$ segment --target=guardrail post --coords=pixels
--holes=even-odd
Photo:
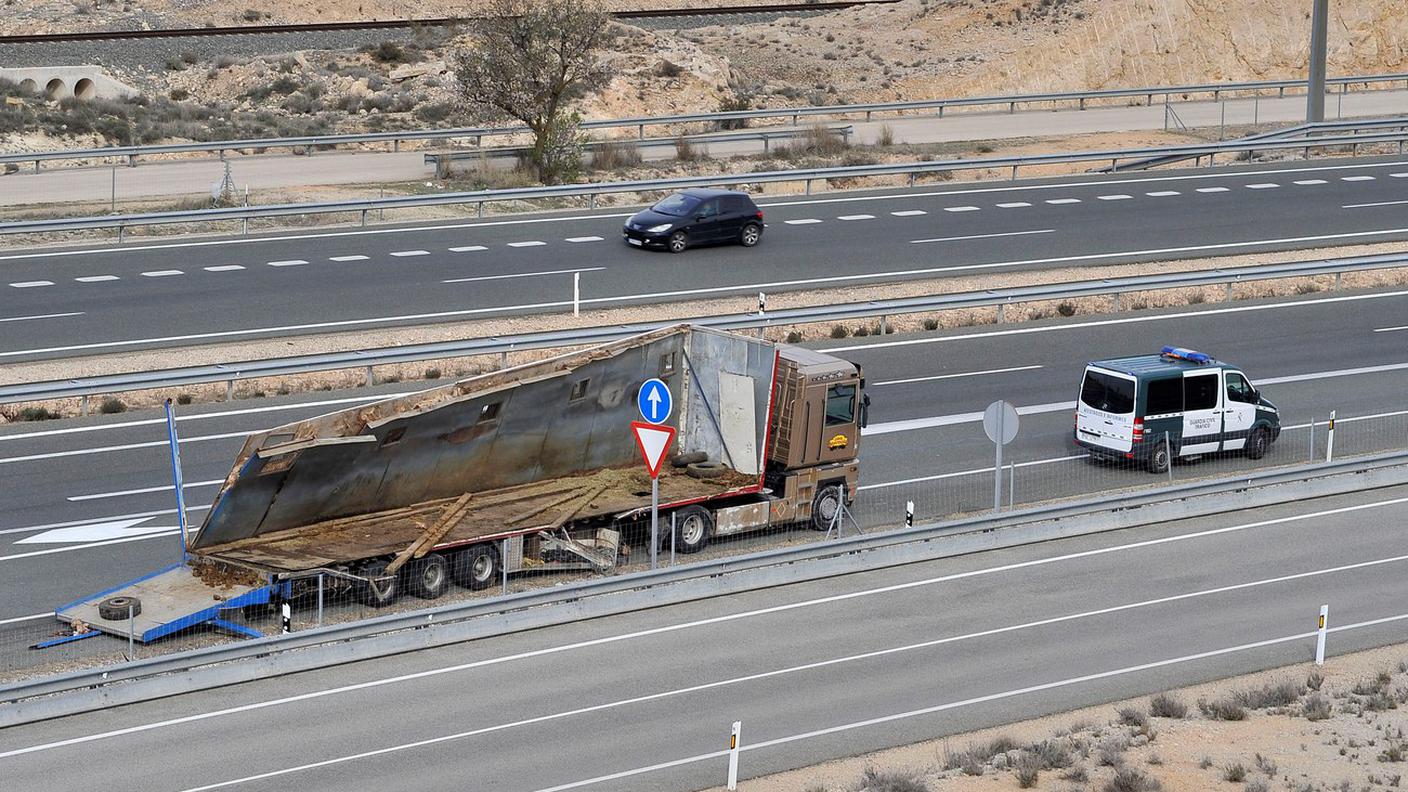
[[[393,152],[399,152],[399,139],[393,139]]]
[[[40,172],[40,160],[36,159],[34,163],[34,170],[36,174]]]
[[[1000,324],[1004,323],[1004,312],[1005,304],[998,304],[996,307],[996,323]]]
[[[589,209],[594,210],[596,207],[596,195],[597,194],[593,193],[588,196],[589,198]]]
[[[368,210],[364,209],[360,211],[360,225],[364,228],[367,224],[367,220]]]
[[[1342,273],[1336,273],[1334,282],[1332,290],[1337,291],[1341,289],[1341,283]]]
[[[865,115],[865,119],[868,123],[871,119],[871,111],[866,110]]]
[[[1118,313],[1120,310],[1120,295],[1117,291],[1113,296],[1112,311]]]
[[[484,202],[480,201],[477,205],[477,219],[483,219],[483,214]]]
[[[85,394],[80,399],[80,416],[87,416],[89,409],[89,396]]]
[[[1086,109],[1086,101],[1085,97],[1080,97],[1078,101],[1078,109],[1082,110]]]
[[[124,242],[125,238],[125,226],[118,224],[118,241],[120,244]]]
[[[234,380],[232,379],[226,381],[226,390],[225,401],[232,401],[234,396]]]
[[[1230,303],[1233,299],[1233,282],[1229,282],[1225,286],[1225,301]]]
[[[1015,106],[1016,102],[1009,102],[1009,114],[1015,113]]]
[[[1011,180],[1016,180],[1018,175],[1018,165],[1013,164],[1011,170]]]
[[[908,174],[908,186],[912,188],[916,182],[916,174],[912,172]]]
[[[366,386],[370,387],[375,384],[373,366],[367,365],[365,368],[365,378]]]
[[[129,154],[127,158],[128,162],[127,163],[129,167],[135,167],[137,156],[136,154]]]
[[[937,116],[942,119],[944,115],[944,105],[940,104],[937,109]]]
[[[812,179],[805,179],[805,194],[809,196],[812,191]]]
[[[880,332],[881,336],[888,334],[887,315],[881,315],[879,324]]]
[[[638,139],[644,139],[644,124],[638,124]]]
[[[128,609],[129,613],[128,624],[129,630],[128,653],[128,660],[135,659],[135,650],[134,646],[135,638],[135,620],[134,605],[129,603]]]
[[[1285,94],[1285,86],[1280,86],[1278,96],[1278,98],[1284,98]]]

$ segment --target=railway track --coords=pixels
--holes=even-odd
[[[393,20],[362,20],[310,23],[190,28],[173,28],[149,30],[95,31],[37,34],[0,35],[0,45],[90,41],[101,41],[234,36],[342,31],[387,30],[448,27],[473,22],[475,17]],[[624,20],[660,20],[691,17],[722,17],[731,15],[813,13],[838,10],[864,5],[886,5],[899,0],[828,0],[823,2],[779,4],[756,3],[708,7],[622,11],[613,13],[616,18]]]

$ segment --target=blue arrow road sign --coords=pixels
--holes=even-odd
[[[663,381],[657,378],[652,378],[643,383],[638,393],[638,408],[645,421],[654,424],[660,424],[666,421],[672,412],[672,398],[670,390]]]

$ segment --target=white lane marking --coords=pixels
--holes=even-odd
[[[18,288],[30,288],[50,286],[54,285],[54,282],[46,280],[33,281],[13,282],[9,284],[11,287]]]
[[[992,475],[992,468],[979,468],[917,477],[887,482],[859,486],[858,490],[863,491],[909,485],[920,483],[985,474]],[[1088,457],[1087,453],[1068,456],[1050,458],[1017,463],[1013,466],[1018,468],[1038,466],[1084,459]]]
[[[451,252],[468,252],[483,251],[489,249],[485,246],[481,245],[469,245],[467,246],[463,246],[447,248]]]
[[[158,486],[118,491],[114,491],[65,497],[69,502],[77,502],[159,492],[171,492],[175,487],[171,485]],[[224,478],[206,481],[190,482],[183,482],[183,489],[211,486],[216,486],[224,483]]]
[[[1081,203],[1081,200],[1076,198],[1061,198],[1057,199],[1049,199],[1044,202],[1048,204],[1059,205]]]
[[[1258,190],[1277,188],[1281,185],[1277,183],[1254,183],[1245,185],[1247,189]]]
[[[918,244],[957,241],[976,239],[996,238],[1040,234],[1054,233],[1054,229],[1041,229],[1024,231],[954,236],[938,238],[931,238],[911,240],[910,244]]]
[[[1237,249],[1256,246],[1324,241],[1334,239],[1368,238],[1408,233],[1408,227],[1370,231],[1348,232],[1297,237],[1090,254],[952,266],[799,279],[603,297],[581,300],[585,304],[600,304],[654,298],[741,291],[752,292],[773,288],[828,283],[839,283],[950,272],[1008,268],[1020,266],[1200,251]],[[373,325],[407,321],[478,315],[571,306],[570,300],[498,306],[427,313],[329,321],[312,323],[200,333],[7,351],[0,352],[0,358],[46,353],[111,348],[163,342],[184,341],[362,325]]]
[[[0,458],[0,464],[5,464],[104,453],[156,447],[166,447],[170,442],[166,440],[145,442],[43,453],[12,457]],[[221,434],[178,439],[181,444],[235,438],[246,438],[251,432],[235,432]]]
[[[1341,177],[1341,181],[1352,182],[1371,181],[1376,179],[1376,177],[1369,175],[1358,175],[1354,176]]]
[[[889,585],[656,627],[431,669],[252,703],[0,752],[0,759],[241,713],[453,673],[638,639],[822,605],[848,601],[960,580],[1051,565],[1109,554],[1318,518],[1408,502],[1408,497],[1393,500],[1349,506],[1309,514],[1295,515],[1081,551],[949,574]],[[1234,584],[1229,590],[1354,569],[1404,560],[1402,555],[1246,584]]]
[[[168,535],[172,532],[179,532],[179,527],[169,526],[141,526],[148,518],[99,523],[47,531],[20,539],[14,544],[71,544],[81,542],[89,543],[114,539],[143,536],[148,534],[161,533]]]
[[[233,265],[219,265],[203,267],[204,270],[210,272],[225,272],[246,270],[245,266],[231,264]]]
[[[1177,196],[1181,194],[1179,191],[1166,190],[1164,191],[1157,191],[1144,193],[1150,197],[1164,197]]]
[[[154,278],[176,276],[185,274],[180,270],[171,269],[167,270],[145,271],[140,273],[142,276]]]
[[[980,208],[976,206],[967,205],[965,206],[945,207],[943,211],[954,213],[959,213],[980,211]]]
[[[1375,207],[1392,206],[1408,204],[1408,200],[1393,200],[1391,201],[1385,201],[1365,203],[1356,204],[1342,205],[1342,209],[1370,208]]]
[[[538,271],[497,275],[468,277],[442,280],[441,283],[458,283],[520,278],[573,273],[599,271],[606,269],[605,267],[591,267],[585,268],[562,269],[547,271]]]
[[[740,752],[755,751],[780,745],[956,709],[1084,683],[1092,681],[1130,674],[1308,639],[1317,634],[1312,631],[1249,643],[1084,675],[922,708],[814,730],[744,745],[739,748]],[[544,788],[535,792],[560,792],[641,775],[660,770],[716,759],[729,754],[729,750],[719,750]],[[1328,632],[1357,629],[1405,620],[1408,613],[1329,628]],[[220,785],[201,787],[183,792],[197,792],[244,781],[240,780]],[[250,780],[265,776],[253,776]]]
[[[1401,326],[1377,328],[1372,331],[1378,333],[1387,332],[1395,332],[1408,330],[1408,325]]]
[[[1390,177],[1397,178],[1408,178],[1408,172],[1396,172],[1388,174]]]
[[[813,218],[807,218],[803,219],[799,219],[785,220],[784,223],[790,225],[799,225],[818,224],[823,222],[822,220]]]
[[[407,250],[405,251],[400,251],[390,252],[389,255],[393,257],[414,257],[425,256],[431,253],[427,250]]]
[[[1305,179],[1303,180],[1296,180],[1292,183],[1296,185],[1304,186],[1321,185],[1329,183],[1323,179]]]
[[[870,436],[978,422],[982,420],[984,412],[972,412],[902,420],[870,425],[862,430],[862,436]],[[1067,411],[1075,408],[1074,400],[1018,407],[1015,409],[1019,415],[1028,415]]]
[[[119,515],[115,515],[94,519],[93,518],[6,529],[0,530],[0,535],[6,534],[29,533],[50,529],[86,525],[108,521],[169,515],[174,515],[177,509],[165,509]],[[188,507],[188,511],[199,511],[208,510],[210,506]]]
[[[285,267],[300,266],[308,264],[308,261],[299,259],[293,260],[283,260],[267,262],[267,265],[273,267]]]
[[[1004,209],[1022,208],[1031,207],[1032,203],[1019,201],[1017,202],[996,203],[996,207]]]
[[[75,277],[74,280],[80,283],[90,283],[107,282],[120,280],[119,276],[111,275],[100,275],[96,276],[89,276]]]
[[[168,530],[86,543],[69,545],[58,547],[0,556],[0,562],[19,560],[27,558],[70,552],[125,543],[175,535],[179,533],[179,529]]]
[[[1200,316],[1302,307],[1327,302],[1351,302],[1361,300],[1408,296],[1408,289],[1392,292],[1334,297],[1270,304],[1239,306],[1147,316],[1137,316],[1054,325],[978,332],[953,336],[912,339],[835,347],[826,347],[821,351],[834,352],[928,344],[1011,335],[1052,332],[1061,330],[1111,326],[1130,323],[1142,323]]]
[[[1127,194],[1112,194],[1097,196],[1097,200],[1108,201],[1130,200],[1134,196]]]
[[[599,236],[580,236],[576,237],[568,237],[565,241],[572,243],[581,243],[603,241],[603,238]]]
[[[347,262],[368,260],[369,256],[357,254],[352,255],[346,255],[329,257],[329,260],[335,262]]]
[[[853,214],[851,215],[842,215],[835,218],[842,221],[853,221],[875,219],[875,215],[867,214]]]
[[[1397,363],[1337,370],[1307,373],[1268,378],[1257,378],[1254,384],[1280,384],[1320,380],[1408,370],[1408,363]],[[1392,415],[1387,413],[1383,415]]]
[[[927,215],[927,212],[923,210],[903,210],[899,211],[892,211],[890,214],[897,217],[906,217]]]
[[[533,240],[531,241],[510,242],[506,245],[513,248],[521,248],[541,246],[547,245],[544,241]]]
[[[84,312],[65,312],[61,313],[57,313],[37,315],[28,315],[9,317],[0,317],[0,323],[26,321],[56,318],[63,318],[84,315]]]
[[[1026,365],[1022,366],[956,373],[883,381],[871,383],[871,387],[950,379],[964,378],[987,375],[1041,369],[1043,365]]]
[[[1228,192],[1230,188],[1218,186],[1219,187],[1211,187],[1197,188],[1195,192],[1202,193],[1215,193]]]
[[[9,618],[0,620],[0,625],[29,621],[44,618],[54,618],[54,612],[44,612],[46,613],[35,614],[30,616]]]

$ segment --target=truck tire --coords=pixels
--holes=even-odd
[[[1163,444],[1158,444],[1152,451],[1145,462],[1146,469],[1151,473],[1156,474],[1163,474],[1167,472],[1171,463],[1171,460],[1168,447]]]
[[[709,461],[704,461],[687,464],[686,471],[689,476],[699,479],[713,479],[722,476],[727,469],[721,462]]]
[[[707,462],[708,458],[707,452],[701,451],[695,451],[677,454],[671,457],[670,462],[672,466],[677,468],[686,467],[691,464]]]
[[[696,504],[682,508],[675,513],[675,548],[678,553],[691,554],[702,550],[707,544],[712,535],[714,523],[711,511]]]
[[[452,554],[450,568],[452,578],[458,585],[471,590],[481,590],[493,585],[500,576],[500,558],[496,547],[491,544],[478,544]]]
[[[439,598],[448,589],[450,581],[447,560],[439,553],[431,553],[421,559],[412,561],[406,568],[404,574],[408,590],[413,595],[422,599],[431,600]]]
[[[836,516],[840,509],[844,493],[843,485],[837,484],[830,484],[822,487],[817,491],[812,503],[811,524],[814,529],[820,531],[827,531],[831,528]]]
[[[1247,441],[1244,450],[1245,454],[1248,459],[1257,460],[1261,459],[1266,453],[1271,442],[1269,432],[1263,427],[1259,427],[1252,432]]]
[[[108,621],[126,621],[129,617],[129,607],[131,616],[140,615],[142,607],[140,599],[128,596],[119,596],[109,598],[99,603],[98,608],[98,613],[101,618]]]
[[[369,580],[360,584],[360,591],[363,602],[369,606],[376,608],[386,607],[395,602],[401,594],[401,581],[399,575],[382,580],[371,581],[385,576],[385,571],[389,564],[385,561],[373,561],[362,566],[359,574]]]

